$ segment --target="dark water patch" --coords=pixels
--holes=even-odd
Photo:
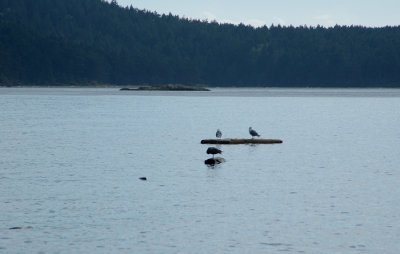
[[[290,252],[294,249],[290,248],[286,248],[284,249],[279,249],[276,251],[281,252]]]
[[[291,244],[279,243],[274,243],[262,242],[259,244],[263,245],[276,247],[283,246],[288,247],[292,246]]]

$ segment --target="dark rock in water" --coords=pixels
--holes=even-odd
[[[225,162],[225,159],[221,157],[216,157],[214,158],[210,158],[204,161],[206,162],[203,162],[207,165],[212,165],[219,164]]]
[[[213,158],[212,158],[205,160],[205,162],[204,163],[208,165],[215,165],[216,163],[215,159]]]
[[[145,177],[140,177],[139,179],[143,181],[146,181],[148,179]]]
[[[188,86],[173,84],[166,84],[168,85],[156,86],[142,86],[138,88],[121,88],[120,91],[141,91],[145,90],[146,91],[210,91],[209,89],[201,87],[196,87]]]

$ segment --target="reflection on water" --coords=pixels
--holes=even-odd
[[[214,89],[207,93],[167,92],[146,93],[136,92],[122,93],[114,89],[42,88],[0,88],[0,180],[3,187],[0,191],[0,252],[13,253],[258,253],[288,252],[293,253],[397,253],[400,248],[398,240],[400,203],[398,199],[400,131],[399,91],[394,89]],[[226,162],[210,167],[205,165],[207,145],[201,145],[199,140],[215,137],[215,129],[220,128],[226,138],[249,138],[248,126],[252,126],[265,138],[283,139],[283,144],[267,145],[220,145]]]

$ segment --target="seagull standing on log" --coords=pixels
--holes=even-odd
[[[255,136],[260,137],[260,135],[253,129],[251,128],[253,127],[249,127],[249,133],[252,137],[253,139]]]
[[[217,129],[216,133],[216,137],[219,138],[223,137],[222,136],[222,131],[221,133],[220,129]]]

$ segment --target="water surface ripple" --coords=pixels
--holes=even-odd
[[[210,92],[122,92],[112,88],[0,88],[0,101],[0,253],[262,253],[376,253],[397,254],[400,249],[400,127],[400,90],[391,89],[214,89]],[[250,125],[265,138],[283,139],[283,144],[219,146],[227,162],[214,167],[204,165],[208,145],[201,145],[199,140],[214,137],[217,128],[221,129],[224,137],[247,138]]]

